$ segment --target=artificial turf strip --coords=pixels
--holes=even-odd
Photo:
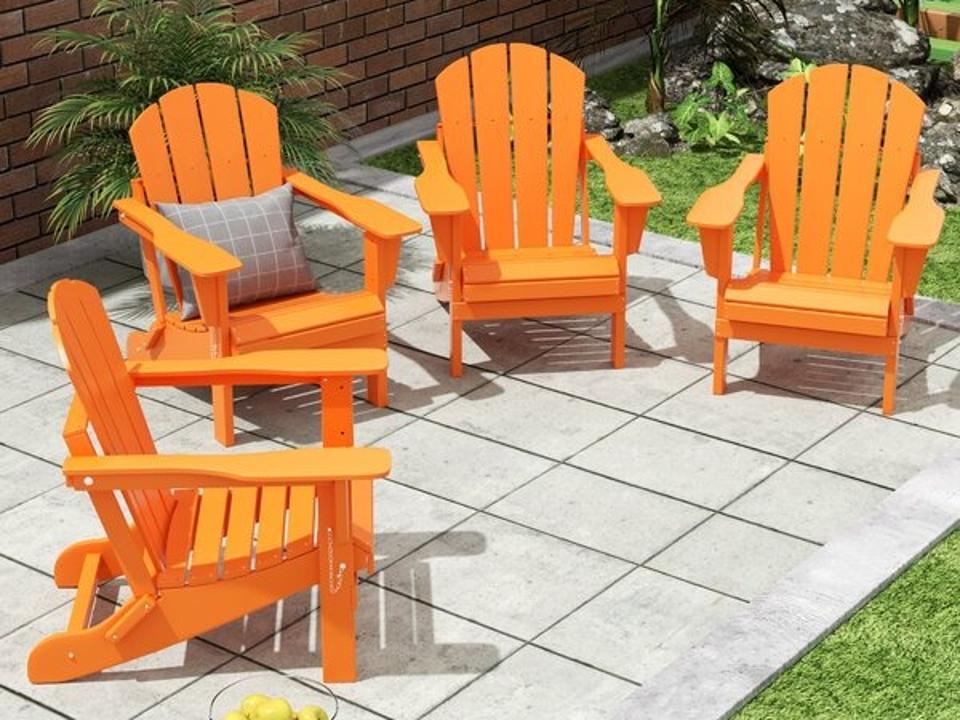
[[[852,618],[799,661],[735,716],[735,720],[952,720],[960,716],[960,542],[960,530],[932,550]]]

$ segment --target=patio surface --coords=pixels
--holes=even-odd
[[[882,366],[877,359],[733,342],[728,395],[712,397],[709,376],[714,285],[696,266],[645,255],[631,257],[627,369],[610,371],[606,318],[469,324],[463,379],[450,380],[447,361],[447,314],[431,294],[432,239],[425,234],[406,242],[390,304],[390,409],[367,406],[357,384],[357,439],[392,450],[394,473],[376,488],[378,572],[362,584],[358,621],[360,682],[336,687],[343,700],[340,718],[609,718],[629,694],[834,536],[872,511],[884,497],[939,456],[960,450],[960,333],[914,321],[904,342],[897,416],[879,414]],[[31,718],[201,718],[216,689],[261,672],[233,693],[282,692],[302,705],[311,695],[282,674],[319,678],[313,593],[305,593],[185,644],[72,684],[32,687],[25,677],[25,656],[42,635],[65,628],[73,593],[56,589],[50,575],[57,552],[73,541],[102,534],[88,498],[64,488],[57,468],[65,453],[59,433],[71,393],[52,344],[43,302],[49,279],[0,297],[0,575],[4,590],[0,630],[0,716]],[[235,406],[240,432],[236,452],[313,444],[318,438],[318,401],[313,387],[243,388]],[[161,452],[216,452],[207,396],[170,389],[146,389],[140,394]],[[132,244],[67,274],[100,286],[121,341],[131,329],[148,325],[147,292]],[[301,206],[299,218],[321,287],[344,290],[362,284],[362,252],[355,233],[323,212]],[[358,167],[345,174],[348,186],[420,218],[409,178]],[[125,589],[107,585],[97,608],[105,613]]]

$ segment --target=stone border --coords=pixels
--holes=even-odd
[[[876,512],[866,521],[823,546],[785,576],[772,589],[710,633],[705,639],[669,665],[628,698],[616,717],[620,720],[655,718],[659,720],[708,720],[729,718],[902,573],[912,563],[960,525],[960,455],[940,461],[918,474],[882,502]]]

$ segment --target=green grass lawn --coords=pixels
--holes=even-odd
[[[626,157],[627,161],[646,171],[662,194],[664,202],[649,215],[648,228],[654,231],[692,241],[697,241],[696,232],[685,223],[686,214],[703,190],[726,179],[738,164],[741,152],[720,152],[686,151],[667,158]],[[930,253],[920,287],[920,293],[927,296],[960,303],[960,208],[948,210],[946,224],[939,243]],[[589,80],[589,85],[609,100],[613,111],[622,121],[645,114],[645,72],[642,65],[633,63]],[[422,170],[415,148],[408,145],[367,161],[372,165],[399,172],[415,175]],[[589,183],[592,215],[598,219],[612,220],[613,208],[598,167],[590,166]],[[753,252],[757,202],[755,190],[751,195],[737,229],[735,244],[737,251]]]

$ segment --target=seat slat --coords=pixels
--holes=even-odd
[[[184,86],[163,95],[158,102],[163,120],[181,203],[202,203],[214,200],[213,188],[210,176],[208,159],[194,90],[194,86]]]
[[[189,585],[196,585],[214,582],[218,579],[222,542],[229,505],[229,490],[225,488],[205,488],[201,496],[193,550],[190,564]]]
[[[282,559],[282,553],[284,537],[285,517],[287,504],[288,488],[279,486],[265,487],[261,493],[258,528],[256,544],[256,567],[258,571],[278,564]]]
[[[527,44],[511,44],[509,48],[510,76],[513,114],[518,226],[517,243],[520,247],[542,247],[548,245],[547,217],[548,183],[547,141],[548,131],[547,113],[548,99],[547,55],[545,50]]]
[[[890,85],[889,77],[880,71],[862,66],[854,66],[852,70],[848,104],[856,112],[848,112],[845,135],[831,272],[835,277],[860,278],[863,274],[868,231],[873,204],[878,161],[885,116],[885,108]]]
[[[471,284],[464,284],[464,299],[469,302],[485,302],[559,299],[593,297],[606,295],[615,297],[619,287],[619,278],[603,277],[593,278],[553,279],[540,279],[533,281],[523,281]],[[555,314],[563,314],[558,310]]]
[[[877,317],[887,319],[890,299],[888,285],[876,284],[873,292],[866,292],[863,286],[853,286],[848,283],[836,283],[828,276],[821,276],[820,282],[814,282],[814,276],[806,276],[806,282],[780,282],[776,274],[769,274],[761,272],[746,278],[731,281],[724,296],[727,301],[772,306]]]
[[[290,489],[288,524],[286,538],[286,560],[309,551],[314,547],[314,525],[316,505],[316,488],[312,485],[306,486],[295,486]]]
[[[580,69],[560,56],[550,54],[550,103],[552,187],[553,206],[552,211],[552,245],[557,246],[572,245],[576,208],[577,184],[583,138],[583,99],[585,87],[585,75]]]
[[[482,202],[482,217],[485,246],[489,248],[514,248],[512,157],[510,133],[509,86],[507,67],[507,45],[495,44],[474,51],[469,58],[474,95],[474,109]]]
[[[810,75],[807,99],[797,258],[797,271],[803,273],[826,273],[832,234],[841,141],[845,109],[849,68],[845,65],[828,65],[814,70]]]
[[[771,239],[770,256],[771,268],[777,271],[790,270],[793,263],[793,249],[797,208],[797,187],[800,165],[800,148],[803,125],[806,80],[801,74],[782,83],[770,92],[768,98],[769,120],[769,132],[766,145],[770,207],[770,233]]]
[[[895,81],[891,84],[891,91],[878,185],[867,272],[867,278],[876,281],[886,280],[890,273],[892,247],[887,238],[893,220],[903,207],[909,185],[916,162],[918,141],[926,107],[922,100],[902,83]]]
[[[619,265],[615,257],[608,255],[596,255],[592,257],[583,257],[503,260],[472,260],[465,262],[463,270],[465,284],[502,283],[527,281],[598,278],[619,278]]]
[[[231,490],[230,513],[227,526],[226,543],[224,551],[223,574],[224,578],[235,577],[249,573],[251,569],[254,529],[256,521],[259,492],[258,488],[236,488]]]
[[[218,200],[250,196],[251,191],[243,132],[240,119],[236,90],[229,86],[217,83],[204,83],[196,85],[196,92],[206,143],[214,189]]]

